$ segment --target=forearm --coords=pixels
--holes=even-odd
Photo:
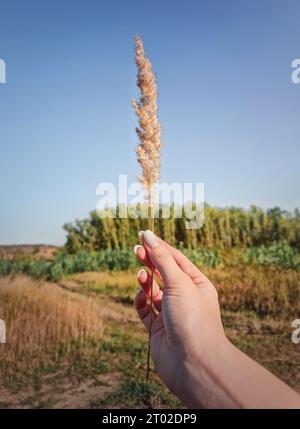
[[[212,356],[207,352],[197,357],[197,363],[191,359],[185,363],[186,368],[187,380],[183,394],[182,400],[188,407],[195,408],[203,407],[206,408],[300,408],[300,396],[280,380],[264,368],[243,353],[226,340],[222,345],[214,348],[215,352]]]

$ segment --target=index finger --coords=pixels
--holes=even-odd
[[[163,246],[166,247],[169,252],[170,252],[177,264],[185,274],[186,274],[198,285],[202,284],[203,282],[207,282],[209,281],[207,277],[203,274],[201,272],[189,259],[178,250],[169,244],[159,237],[158,238]],[[143,234],[139,234],[140,237],[143,242]]]

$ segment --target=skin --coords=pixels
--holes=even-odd
[[[165,384],[187,407],[194,408],[300,408],[300,396],[283,382],[239,350],[227,339],[222,323],[217,291],[210,281],[180,252],[149,231],[139,233],[142,244],[135,246],[136,257],[147,267],[154,270],[156,276],[163,284],[163,291],[154,280],[153,291],[153,302],[159,314],[152,311],[151,352],[157,373]],[[135,307],[148,332],[150,321],[150,307],[149,303],[151,282],[151,275],[143,269],[138,272],[138,280],[141,287],[135,298]]]

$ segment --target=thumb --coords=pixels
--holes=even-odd
[[[175,261],[173,257],[166,247],[161,244],[161,242],[155,234],[151,230],[146,230],[143,235],[144,241],[150,258],[153,264],[159,271],[162,277],[166,287],[171,287],[178,284],[178,281],[183,279],[181,278],[185,275]]]

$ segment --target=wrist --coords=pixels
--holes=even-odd
[[[181,385],[181,400],[190,408],[220,408],[227,407],[234,408],[238,405],[226,387],[227,383],[227,379],[233,369],[232,365],[235,360],[236,349],[225,335],[211,342],[208,347],[207,343],[205,348],[199,347],[188,354],[184,362],[184,373],[183,382]]]

